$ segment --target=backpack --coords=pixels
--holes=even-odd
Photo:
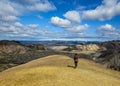
[[[77,56],[76,58],[75,56],[74,61],[78,62],[79,60]]]

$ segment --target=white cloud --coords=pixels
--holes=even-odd
[[[102,5],[101,5],[97,7],[95,8],[97,9],[91,10],[83,11],[82,15],[82,19],[92,20],[97,19],[101,20],[101,21],[110,19],[117,15],[120,15],[120,1],[118,0],[103,0]]]
[[[80,16],[79,12],[72,10],[74,11],[68,11],[68,12],[64,14],[64,18],[65,17],[70,20],[75,22],[79,22],[78,23],[82,20],[80,20]]]
[[[19,20],[19,18],[15,16],[10,15],[4,16],[6,15],[2,15],[1,17],[0,15],[0,20],[9,22],[10,21],[14,21]]]
[[[16,30],[14,26],[13,25],[9,25],[5,24],[4,25],[0,24],[1,28],[0,27],[0,32],[5,33],[3,34],[10,33]]]
[[[19,22],[12,22],[10,23],[0,23],[1,28],[0,29],[0,40],[6,39],[11,40],[43,40],[47,39],[47,40],[51,38],[52,39],[57,38],[55,39],[59,38],[67,36],[66,35],[66,34],[59,32],[55,32],[50,30],[48,26],[43,27],[45,28],[41,28],[37,27],[40,25],[36,24],[31,24],[25,25]]]
[[[7,0],[3,0],[1,1],[0,2],[0,20],[3,21],[15,21],[19,19],[17,16],[21,14],[20,13],[16,8],[14,8],[12,3]]]
[[[39,24],[31,24],[27,25],[29,28],[38,28],[39,26]]]
[[[46,12],[54,10],[56,10],[56,9],[55,5],[47,0],[13,0],[15,1],[11,0],[11,2],[14,2],[22,6],[23,7],[25,8],[22,8],[30,11],[39,11]]]
[[[24,25],[19,22],[15,22],[15,24],[13,24],[17,27],[24,27],[22,26]]]
[[[56,8],[54,5],[47,0],[33,0],[35,1],[32,0],[28,1],[30,0],[25,0],[29,3],[31,4],[26,6],[26,7],[28,10],[35,11],[35,10],[38,11],[46,12],[49,11],[57,9]]]
[[[1,0],[0,5],[0,14],[5,15],[9,14],[16,15],[20,14],[18,10],[17,10],[13,7],[13,3],[8,0]],[[14,2],[14,4],[15,4],[15,3]]]
[[[34,24],[24,25],[19,22],[14,22],[16,23],[9,23],[11,24],[4,23],[0,23],[1,28],[0,29],[0,35],[2,38],[0,38],[0,39],[4,38],[9,39],[15,40],[13,39],[17,40],[16,39],[18,40],[23,39],[28,39],[28,40],[32,38],[32,39],[43,38],[47,36],[48,36],[48,32],[45,32],[43,29],[43,31],[39,29],[38,24]]]
[[[115,29],[112,25],[108,24],[106,24],[101,26],[97,29],[100,31],[114,31]]]
[[[39,27],[39,24],[31,24],[25,25],[19,22],[18,22],[20,14],[21,15],[22,15],[27,12],[34,11],[38,11],[45,12],[53,10],[57,9],[56,8],[54,5],[54,4],[51,3],[47,0],[1,0],[0,3],[0,39],[10,39],[14,40],[18,39],[16,40],[27,39],[38,39],[36,38],[40,39],[48,37],[51,37],[52,32],[48,31],[44,31],[44,28],[42,31]],[[39,16],[38,16],[39,18],[41,17]]]
[[[78,33],[84,32],[88,27],[89,29],[89,25],[87,24],[83,25],[74,26],[70,28],[66,28],[67,30]]]
[[[52,17],[51,20],[51,22],[53,25],[65,28],[70,27],[71,23],[69,20],[64,19],[57,17]]]
[[[114,38],[119,37],[120,37],[120,31],[111,25],[110,24],[107,24],[103,25],[98,28],[98,32],[101,37],[106,37],[113,38],[116,37]]]
[[[18,20],[19,18],[17,17],[21,15],[25,12],[36,11],[47,12],[53,10],[57,9],[56,8],[54,5],[54,4],[51,3],[47,0],[1,0],[0,3],[0,20],[3,21],[8,21],[6,22],[11,21],[13,21],[11,22]],[[40,16],[39,17],[40,19]]]
[[[82,25],[78,25],[78,22],[77,24],[73,23],[72,24],[69,20],[60,18],[58,17],[52,17],[51,19],[51,23],[56,26],[64,28],[64,30],[68,31],[69,32],[78,33],[76,34],[81,33],[83,33],[88,27],[89,29],[89,25],[87,24]]]

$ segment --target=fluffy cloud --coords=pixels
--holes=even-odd
[[[19,22],[15,22],[15,24],[13,24],[17,27],[24,27],[22,26],[24,25]]]
[[[20,13],[16,8],[14,8],[12,3],[7,0],[1,0],[0,3],[0,20],[3,21],[14,21],[18,20],[17,16],[21,14]],[[8,1],[8,2],[7,3],[7,1]]]
[[[64,18],[65,17],[70,20],[75,22],[79,22],[78,23],[82,20],[93,20],[97,19],[101,21],[108,20],[112,19],[114,16],[119,15],[120,15],[120,1],[118,0],[103,0],[101,5],[98,6],[94,9],[90,10],[86,10],[78,11],[80,12],[73,10],[75,11],[68,11],[68,12],[64,14]]]
[[[115,38],[113,37],[117,38],[115,37],[120,37],[120,31],[111,25],[110,24],[107,24],[103,25],[98,28],[98,32],[100,36],[104,37]]]
[[[71,23],[69,20],[64,19],[57,17],[52,17],[51,20],[51,22],[53,25],[65,28],[70,27]]]
[[[75,33],[80,33],[84,32],[88,27],[89,29],[89,25],[87,24],[83,25],[73,24],[75,23],[72,24],[69,20],[60,18],[58,17],[52,17],[51,20],[51,24],[55,25],[56,26],[64,28],[64,30],[69,31]]]
[[[57,8],[55,6],[51,4],[47,1],[45,0],[45,1],[41,3],[41,2],[33,4],[34,5],[27,6],[28,9],[33,11],[34,10],[46,12],[51,10],[55,10]]]
[[[15,22],[14,24],[13,22],[9,24],[7,23],[0,23],[1,28],[0,29],[0,37],[1,35],[0,39],[5,39],[3,38],[7,39],[11,40],[9,39],[16,40],[28,40],[33,39],[31,40],[38,39],[42,39],[53,36],[52,34],[56,34],[48,30],[46,32],[46,29],[40,30],[42,29],[40,29],[38,24],[34,24],[24,25],[19,22]]]
[[[78,22],[79,24],[80,20],[80,16],[79,12],[75,11],[68,11],[68,12],[64,14],[64,18],[65,17],[70,20],[76,22]]]
[[[0,3],[0,20],[3,21],[8,21],[6,22],[11,21],[13,21],[11,22],[18,20],[19,20],[18,16],[23,14],[24,12],[35,11],[47,12],[53,10],[57,9],[56,8],[54,5],[54,4],[51,3],[47,0],[1,0]]]
[[[95,9],[91,10],[86,10],[78,11],[80,12],[73,10],[75,11],[69,11],[67,12],[63,15],[66,19],[63,20],[67,20],[72,22],[73,20],[73,23],[70,23],[69,27],[68,25],[62,26],[63,25],[63,22],[62,25],[61,24],[62,20],[60,23],[58,21],[62,18],[56,17],[58,19],[56,19],[57,21],[54,21],[54,23],[51,23],[57,26],[62,27],[63,27],[66,32],[68,32],[68,34],[72,35],[75,38],[83,37],[98,38],[96,37],[101,38],[112,38],[114,39],[120,37],[120,31],[111,25],[110,24],[106,24],[99,27],[97,31],[98,31],[98,34],[88,34],[84,32],[89,28],[89,25],[88,24],[80,25],[79,25],[82,19],[83,20],[93,20],[97,19],[101,21],[106,20],[112,19],[115,16],[120,14],[120,1],[118,0],[103,0],[102,4],[101,5],[96,7]],[[69,35],[65,37],[67,37],[69,38],[70,37],[71,39],[72,37],[69,36]]]
[[[63,37],[65,37],[69,35],[66,31],[66,33],[62,32],[55,32],[50,30],[48,26],[43,27],[45,28],[40,28],[38,24],[31,24],[25,25],[19,22],[13,22],[7,23],[9,22],[5,23],[6,22],[2,23],[0,21],[0,27],[1,25],[0,32],[0,40],[6,39],[11,40],[46,40],[61,39]]]
[[[57,8],[54,6],[55,5],[51,3],[47,0],[0,0],[0,40],[3,39],[7,39],[11,40],[9,39],[16,40],[21,40],[25,39],[23,40],[29,39],[27,40],[33,39],[31,40],[36,39],[40,39],[50,37],[50,34],[53,32],[48,31],[44,31],[44,28],[42,31],[39,27],[39,24],[31,24],[25,25],[19,22],[18,23],[19,17],[19,16],[24,14],[25,12],[36,11],[46,12],[49,11],[54,10]],[[38,17],[40,17],[39,15]]]
[[[15,16],[10,15],[4,16],[6,15],[2,15],[1,17],[0,15],[0,20],[9,22],[10,21],[14,21],[19,20],[19,18]]]
[[[54,5],[54,4],[51,3],[47,0],[15,0],[13,1],[20,4],[26,9],[32,11],[38,11],[47,12],[53,10],[57,9],[56,8]],[[11,0],[11,1],[12,1],[13,0]],[[27,4],[26,5],[26,3],[27,3]]]
[[[101,26],[97,29],[100,31],[114,31],[115,29],[112,25],[108,24],[106,24]]]
[[[29,28],[38,28],[39,26],[39,24],[31,24],[27,25]]]
[[[70,31],[79,33],[84,32],[88,27],[89,29],[89,25],[87,24],[83,25],[74,26],[70,28],[65,28]]]
[[[95,8],[97,9],[91,10],[83,11],[82,15],[82,19],[93,20],[94,19],[98,19],[102,21],[105,20],[110,19],[115,16],[120,14],[120,1],[118,0],[103,0],[102,5],[101,5],[97,7]]]
[[[13,3],[8,0],[1,0],[0,5],[0,14],[3,15],[8,15],[6,13],[14,15],[16,15],[20,14],[18,10],[15,9],[17,8],[14,8],[15,3]]]

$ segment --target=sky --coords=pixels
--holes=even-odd
[[[120,40],[120,0],[0,0],[0,40],[22,40],[35,41],[48,40],[52,40],[77,41],[75,40],[82,41],[101,41],[116,40]]]

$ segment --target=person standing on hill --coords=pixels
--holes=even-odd
[[[75,54],[74,57],[74,63],[76,69],[78,65],[78,54]]]

